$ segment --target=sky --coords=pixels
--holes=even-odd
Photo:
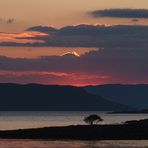
[[[81,86],[86,85],[95,85],[113,83],[133,84],[148,83],[147,74],[148,76],[148,68],[147,64],[148,60],[148,0],[109,0],[43,0],[0,0],[0,82],[5,83],[35,83],[48,84],[71,85]]]
[[[133,0],[135,1],[127,0],[75,0],[24,0],[0,0],[0,9],[1,19],[9,19],[11,18],[15,19],[15,24],[11,25],[12,26],[9,25],[1,24],[0,31],[21,31],[31,26],[39,25],[52,25],[58,27],[82,23],[98,23],[98,20],[90,18],[87,16],[87,12],[92,11],[99,9],[121,8],[148,8],[148,1],[146,0]],[[99,19],[102,23],[106,23],[106,22],[111,24],[116,22],[130,23],[130,21],[125,22],[125,20],[121,20],[105,19]]]

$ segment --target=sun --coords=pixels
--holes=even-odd
[[[74,51],[70,53],[74,55],[76,55],[74,56],[80,57],[80,56],[77,52]]]
[[[77,52],[73,51],[71,52],[67,52],[62,55],[63,56],[73,56],[80,57],[80,56]]]

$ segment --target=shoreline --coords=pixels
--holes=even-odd
[[[48,127],[40,128],[26,129],[10,130],[6,130],[0,131],[0,139],[22,139],[51,140],[148,140],[148,124],[120,124],[118,125],[96,125],[92,126],[88,125],[76,125],[56,127]]]

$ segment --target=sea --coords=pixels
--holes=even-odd
[[[4,112],[0,112],[0,130],[24,129],[29,128],[33,128],[55,126],[79,125],[84,124],[83,118],[91,114],[97,114],[103,118],[103,122],[99,123],[102,124],[119,124],[129,120],[135,120],[146,119],[148,118],[148,114],[107,114],[109,113],[105,111],[103,112],[90,112],[86,111],[76,112],[75,111],[71,112],[66,112],[62,111],[58,112],[42,112],[38,111],[34,112],[27,111],[29,112],[10,112],[6,111]],[[15,139],[11,140],[5,139],[0,139],[0,148],[148,148],[148,140],[122,140],[118,141],[114,140],[108,141],[88,141],[68,140],[36,140],[23,140],[25,139],[19,140]]]

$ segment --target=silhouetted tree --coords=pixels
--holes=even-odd
[[[103,119],[99,116],[95,114],[93,114],[89,116],[84,118],[84,122],[85,122],[90,125],[93,125],[98,123],[99,122],[103,121]]]

